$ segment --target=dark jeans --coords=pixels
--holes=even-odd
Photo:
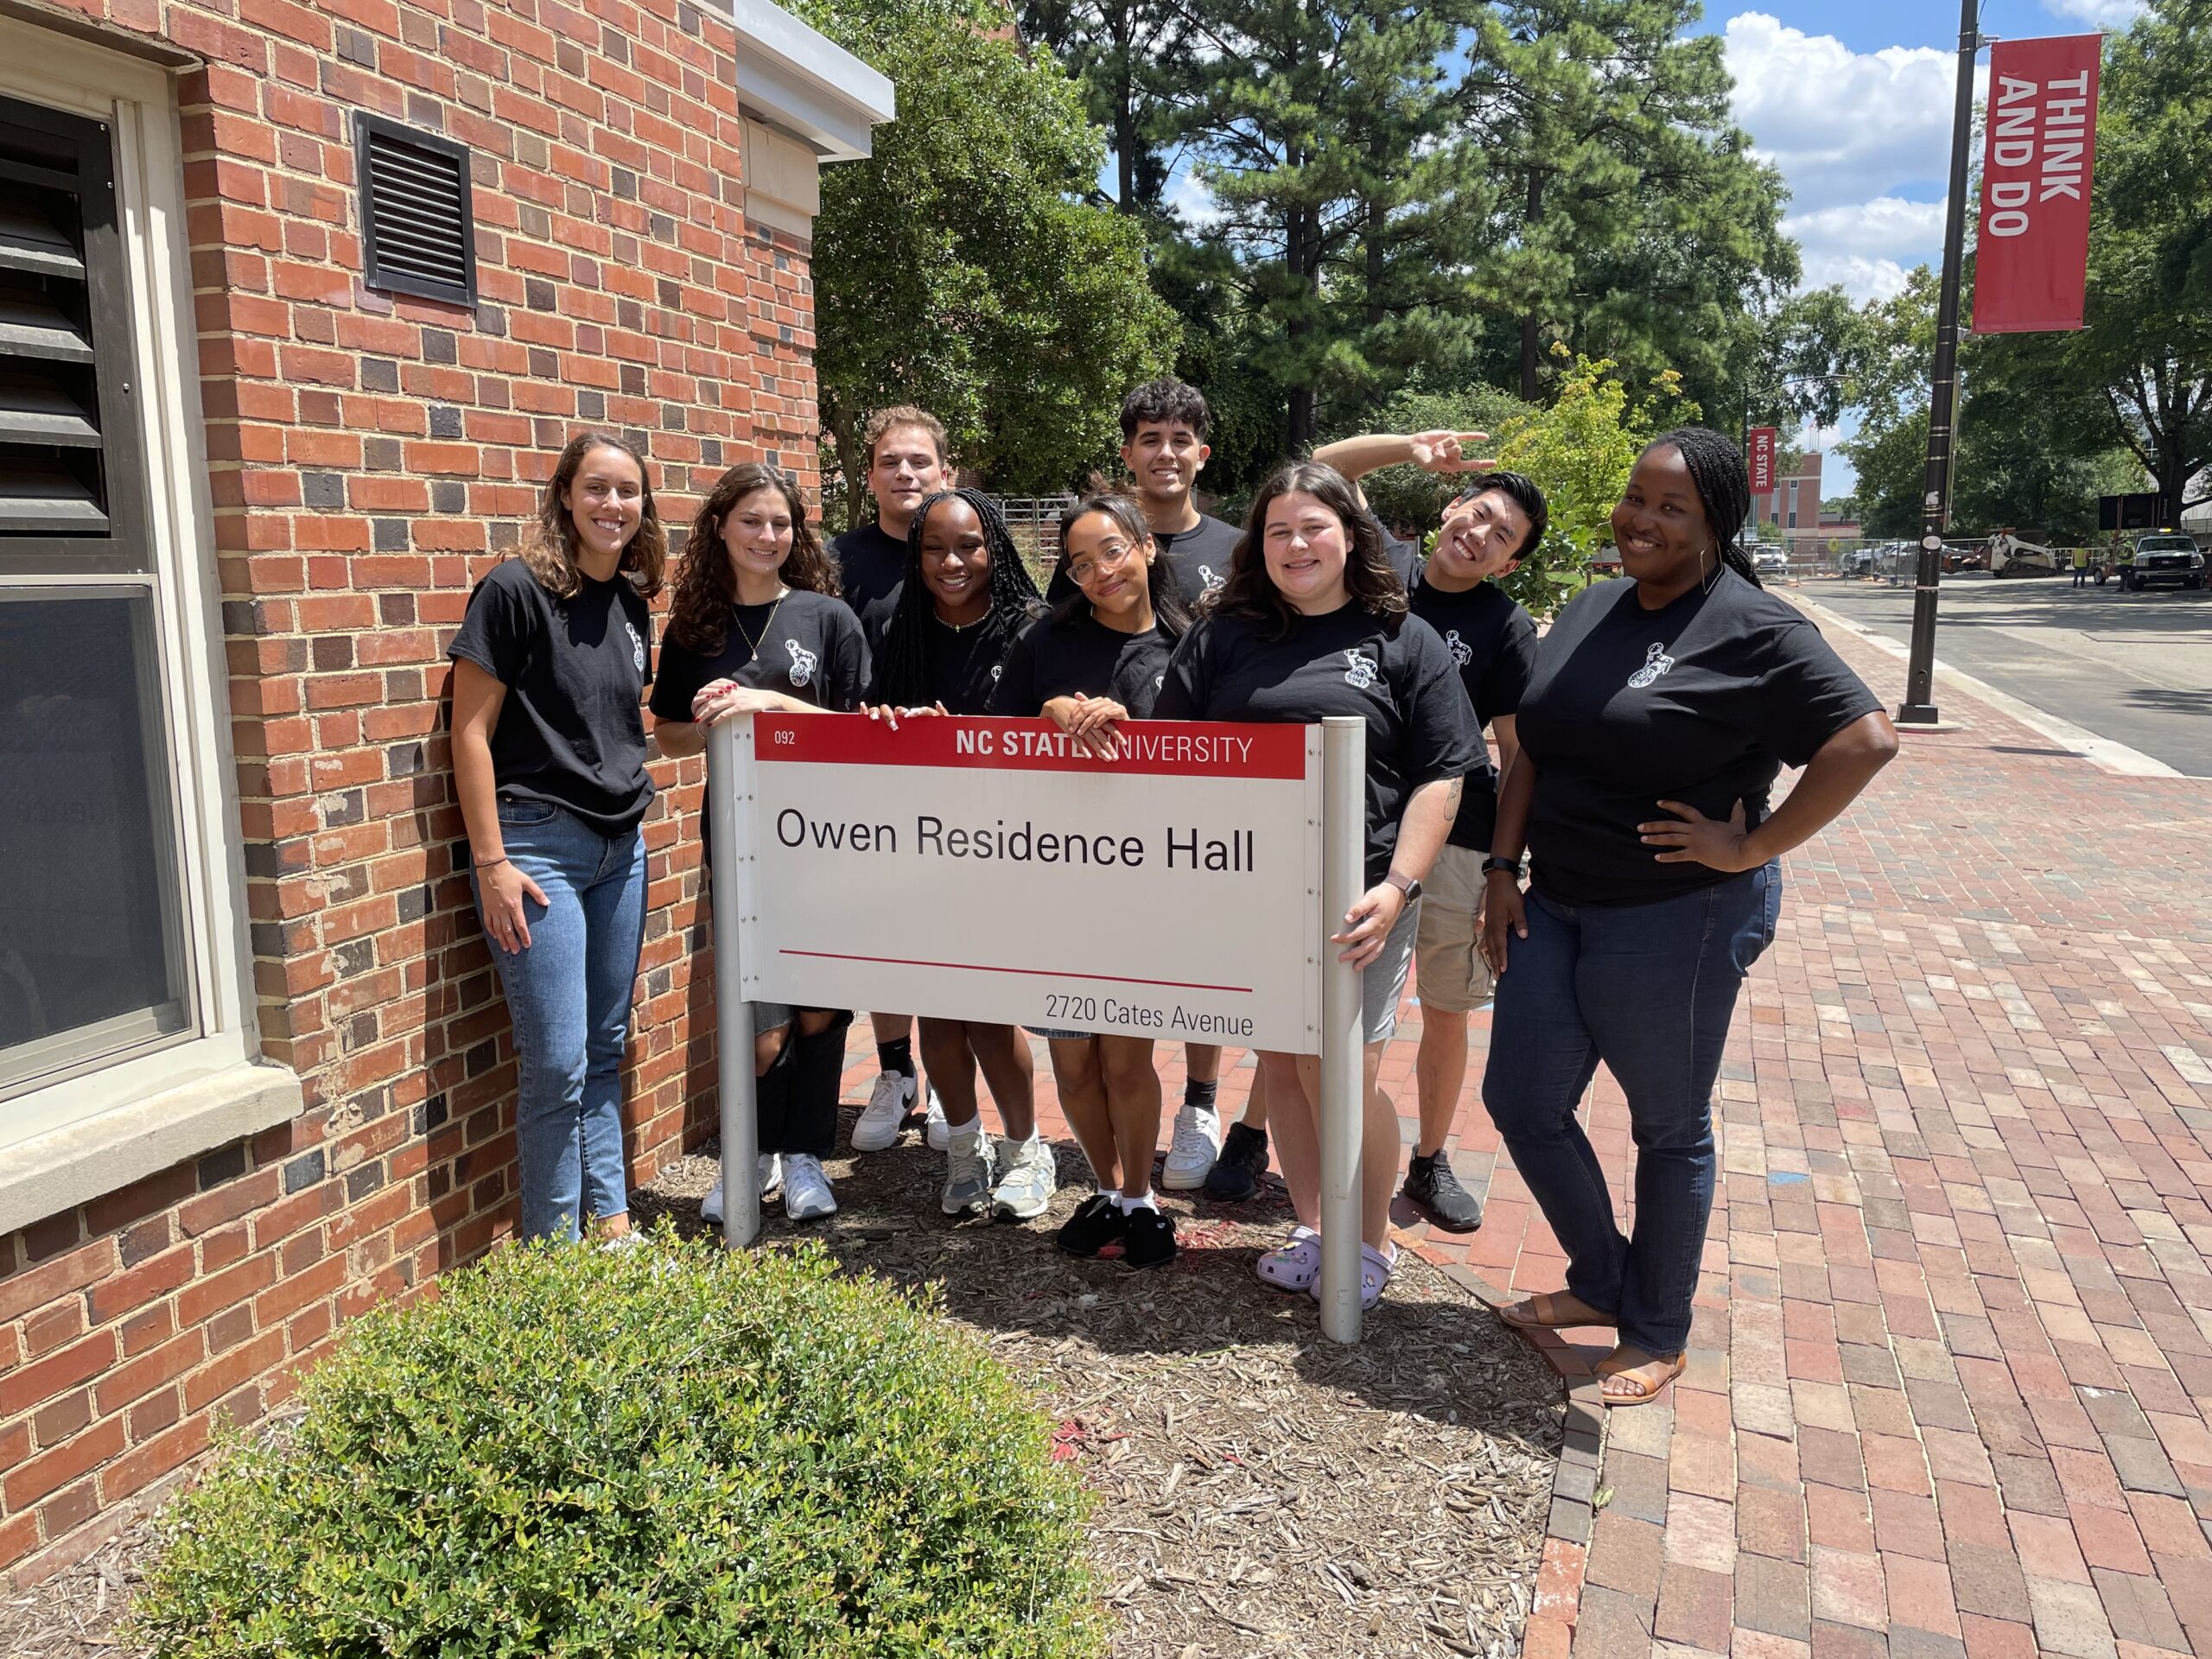
[[[1687,1348],[1701,1250],[1713,1198],[1717,1167],[1710,1099],[1742,977],[1774,938],[1782,889],[1779,861],[1681,896],[1634,906],[1572,906],[1527,894],[1528,938],[1509,938],[1507,972],[1498,979],[1483,1100],[1511,1157],[1568,1256],[1567,1291],[1596,1310],[1617,1315],[1619,1339],[1656,1356],[1674,1356]],[[1634,1234],[1625,1237],[1616,1223],[1606,1179],[1575,1110],[1601,1059],[1625,1093],[1637,1151]]]

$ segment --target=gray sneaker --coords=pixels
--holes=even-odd
[[[1005,1143],[1003,1172],[991,1197],[995,1214],[1025,1222],[1045,1212],[1057,1189],[1056,1160],[1051,1145],[1039,1135],[1023,1143]]]
[[[944,1214],[957,1216],[983,1209],[990,1203],[995,1179],[995,1162],[993,1141],[977,1122],[971,1125],[972,1136],[953,1136],[947,1149],[947,1173],[941,1196],[941,1209]]]

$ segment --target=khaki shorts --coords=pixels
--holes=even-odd
[[[1465,1014],[1491,999],[1494,981],[1479,952],[1478,917],[1484,895],[1485,880],[1480,867],[1485,855],[1477,850],[1447,844],[1441,849],[1423,888],[1415,949],[1417,993],[1422,1007],[1446,1014]]]

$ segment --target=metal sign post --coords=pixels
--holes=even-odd
[[[1362,1330],[1363,1075],[1363,985],[1361,971],[1338,960],[1343,950],[1328,937],[1343,930],[1343,918],[1363,889],[1365,831],[1364,779],[1365,724],[1355,716],[1338,716],[1323,721],[1323,867],[1319,946],[1323,952],[1322,1024],[1319,1100],[1320,1162],[1319,1227],[1321,1239],[1320,1321],[1324,1334],[1340,1344],[1357,1344]]]
[[[741,743],[749,747],[753,734],[751,719],[724,719],[708,728],[709,779],[707,813],[715,869],[721,873],[711,897],[716,979],[718,1070],[724,1243],[729,1249],[749,1247],[760,1231],[760,1195],[757,1169],[759,1131],[753,1063],[754,1033],[752,1005],[738,993],[741,919],[738,874],[744,854],[740,836]]]

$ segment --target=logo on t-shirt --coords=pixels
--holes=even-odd
[[[1211,592],[1222,587],[1224,578],[1217,575],[1209,565],[1200,564],[1196,568],[1203,581],[1205,592]]]
[[[990,679],[994,685],[997,684],[1001,677],[1003,670],[1003,664],[991,665],[990,673]]]
[[[817,655],[795,640],[787,639],[785,645],[792,661],[788,678],[794,687],[803,687],[810,683],[818,664]]]
[[[1456,666],[1464,669],[1471,663],[1473,656],[1472,649],[1463,639],[1456,629],[1448,630],[1445,637],[1445,643]]]
[[[1344,677],[1346,683],[1357,689],[1365,690],[1374,684],[1376,676],[1376,664],[1356,649],[1346,649],[1344,653],[1349,665]]]
[[[1648,688],[1675,665],[1675,659],[1665,653],[1662,645],[1655,643],[1649,646],[1644,664],[1630,676],[1626,682],[1627,686],[1637,689]]]
[[[645,671],[646,658],[645,646],[635,626],[626,620],[624,626],[633,646],[633,666],[641,676]]]

